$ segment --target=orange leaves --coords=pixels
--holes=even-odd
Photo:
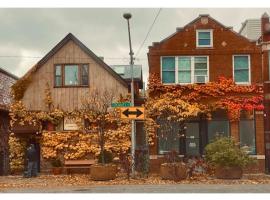
[[[227,109],[232,120],[237,120],[239,117],[240,110],[263,110],[263,87],[256,85],[236,85],[232,79],[228,79],[224,77],[219,77],[217,81],[204,84],[196,84],[180,85],[176,84],[170,85],[164,85],[160,82],[160,78],[156,74],[152,74],[149,79],[149,95],[148,104],[151,105],[147,108],[154,111],[148,113],[154,118],[162,114],[164,115],[166,110],[166,114],[171,113],[170,119],[180,119],[187,118],[193,112],[196,106],[201,113],[209,114],[212,111],[218,108]],[[183,102],[192,106],[187,106],[187,108],[191,111],[186,113],[179,108],[179,104],[185,105]],[[181,111],[181,115],[177,114]]]

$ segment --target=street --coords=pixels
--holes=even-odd
[[[208,184],[169,184],[167,185],[113,185],[107,186],[90,186],[72,187],[68,186],[66,187],[42,188],[23,188],[17,189],[13,188],[11,189],[7,189],[2,192],[6,193],[40,193],[38,192],[45,193],[270,193],[270,184],[260,184],[256,185],[252,184],[234,185],[212,184],[206,185]]]

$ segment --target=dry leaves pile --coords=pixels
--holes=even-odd
[[[20,176],[12,176],[0,177],[0,190],[4,191],[5,189],[16,188],[44,188],[42,189],[68,186],[86,186],[109,185],[124,185],[131,184],[129,185],[148,184],[202,184],[224,184],[228,185],[235,184],[270,184],[270,176],[263,174],[244,175],[243,179],[237,180],[226,180],[216,179],[207,175],[196,175],[191,178],[177,182],[166,180],[162,180],[158,175],[154,174],[151,175],[147,178],[140,178],[127,180],[124,174],[120,173],[115,180],[107,181],[92,181],[89,175],[81,175],[77,174],[71,175],[60,175],[56,176],[50,175],[42,175],[38,177],[34,178],[27,179]]]

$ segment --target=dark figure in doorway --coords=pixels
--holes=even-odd
[[[36,177],[37,175],[37,152],[35,148],[34,144],[31,144],[27,150],[27,155],[26,153],[27,159],[27,172],[26,177],[28,178],[32,177]]]

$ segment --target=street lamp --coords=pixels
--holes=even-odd
[[[134,88],[133,71],[134,60],[133,56],[134,54],[132,50],[131,40],[130,29],[129,19],[133,16],[129,13],[124,13],[123,16],[127,21],[128,27],[129,42],[130,54],[129,52],[130,57],[130,61],[131,77],[131,106],[134,106]],[[132,175],[134,178],[135,174],[135,147],[136,143],[135,132],[135,122],[136,121],[132,120],[131,140],[131,149],[132,161],[131,165],[132,169]]]

